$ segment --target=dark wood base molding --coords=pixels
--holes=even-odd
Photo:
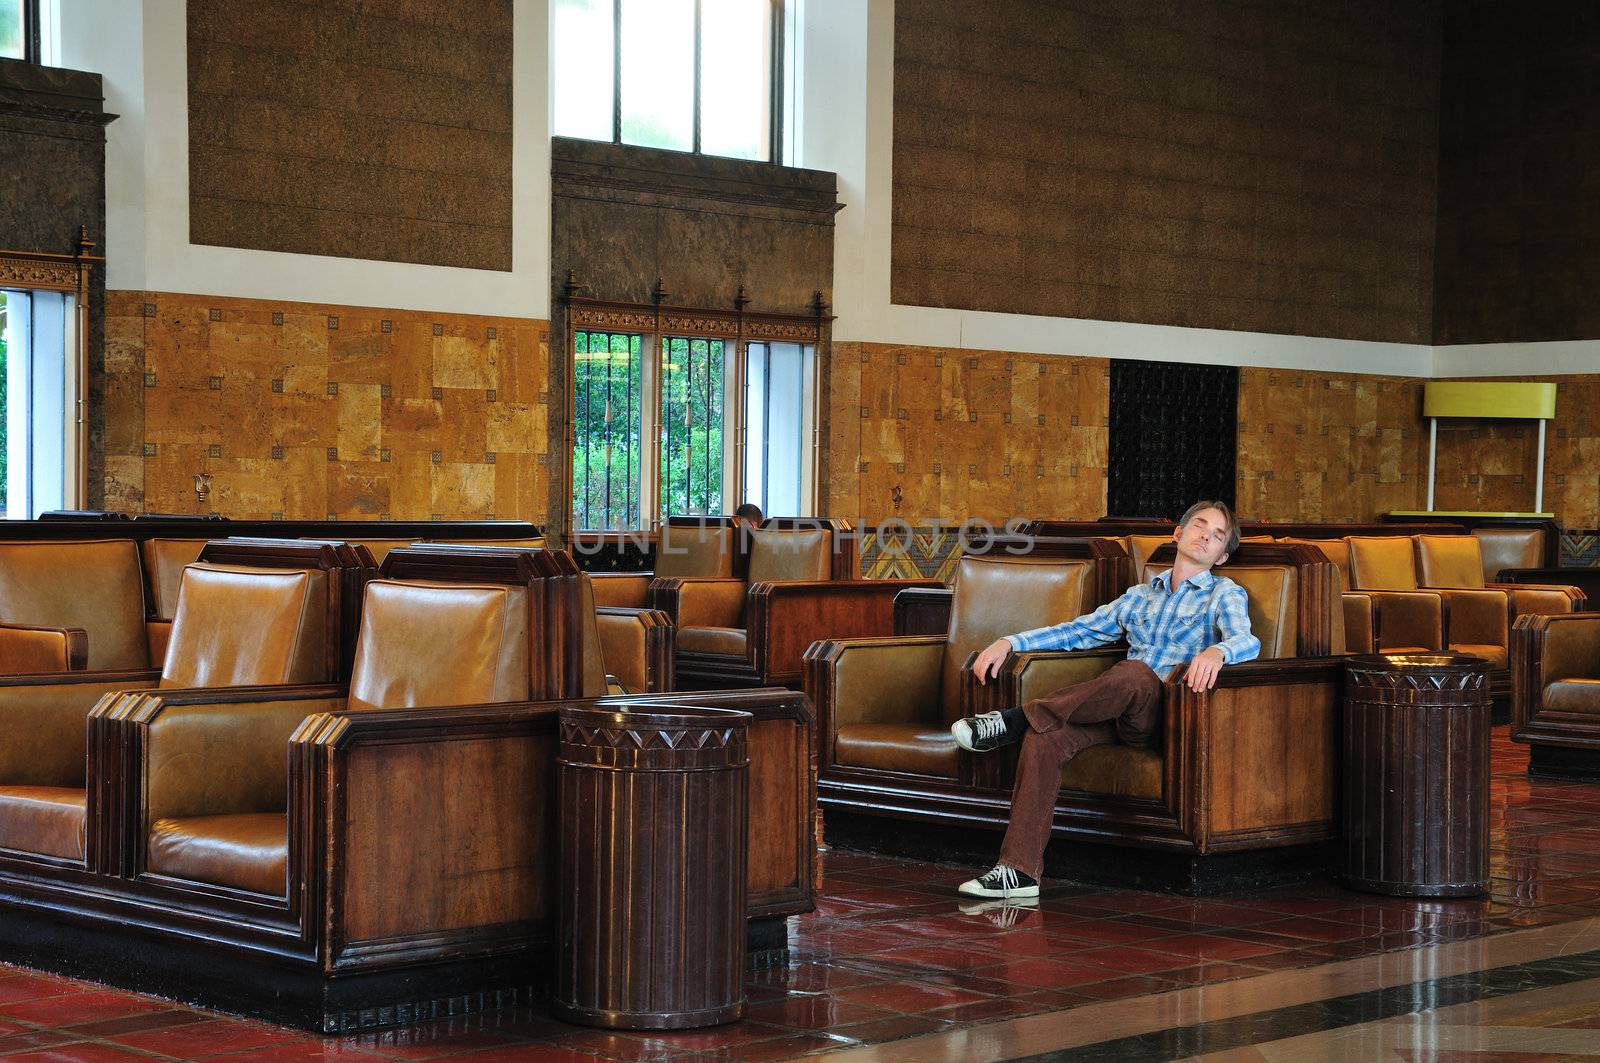
[[[1201,897],[1269,888],[1330,877],[1337,857],[1331,841],[1205,856],[1126,846],[1052,840],[1045,853],[1045,875],[1087,885],[1146,890]],[[962,879],[992,867],[1001,842],[1000,832],[969,827],[917,824],[830,809],[824,817],[825,838],[832,847],[964,865],[949,872],[951,894]]]
[[[1600,749],[1581,749],[1540,744],[1530,746],[1529,776],[1576,781],[1600,782]]]

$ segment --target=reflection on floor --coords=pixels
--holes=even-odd
[[[959,905],[952,886],[972,871],[840,852],[826,854],[824,896],[817,914],[791,922],[792,965],[752,976],[747,1020],[733,1026],[676,1034],[608,1034],[556,1023],[536,1008],[343,1038],[321,1038],[0,966],[0,1055],[86,1063],[145,1058],[263,1060],[472,1058],[482,1063],[504,1060],[781,1059],[825,1051],[846,1059],[1125,1059],[1130,1058],[1467,1060],[1600,1057],[1600,826],[1600,786],[1528,781],[1525,752],[1498,729],[1494,742],[1493,894],[1477,901],[1415,902],[1353,894],[1330,883],[1215,901],[1053,884],[1037,907]]]

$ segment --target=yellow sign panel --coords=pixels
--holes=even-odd
[[[1557,388],[1554,383],[1434,381],[1425,384],[1423,415],[1430,418],[1440,417],[1554,419]]]

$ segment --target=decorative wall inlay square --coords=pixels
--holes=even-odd
[[[339,383],[331,381],[326,384],[326,391],[329,396],[337,396],[339,393]]]
[[[868,407],[862,405],[859,409],[860,417],[865,418],[869,417],[870,413]]]
[[[863,350],[860,355],[860,361],[863,363],[868,363],[870,359],[868,352]]]
[[[906,467],[905,463],[901,462],[895,464],[895,469],[897,473],[903,473],[906,471]]]
[[[280,520],[284,519],[283,512],[281,511],[272,511],[270,519],[275,520]]]
[[[896,363],[900,365],[906,364],[906,356],[904,352],[896,352]]]
[[[965,360],[965,367],[968,369],[978,369],[979,361],[976,357],[972,357]]]
[[[148,372],[143,375],[144,388],[152,388],[157,386],[157,377],[155,373]]]
[[[220,308],[210,308],[208,312],[208,320],[214,322],[218,322],[222,321],[222,312]]]
[[[339,327],[339,317],[336,315],[328,315],[327,320],[327,328],[330,330],[337,330]]]
[[[442,452],[436,450],[431,452],[430,457],[433,464],[442,464]]]
[[[222,448],[220,444],[212,444],[208,446],[208,457],[218,458],[222,456]]]
[[[282,326],[284,322],[284,314],[281,312],[273,312],[271,316],[271,323],[276,326]]]
[[[432,326],[432,333],[436,338],[444,335],[444,326],[440,323],[434,323]]]
[[[1037,424],[1040,426],[1044,426],[1046,423],[1046,419],[1045,415],[1037,415]]]
[[[1045,467],[1042,465],[1036,465],[1036,477],[1042,478],[1045,474]]]
[[[389,462],[391,459],[391,450],[384,448],[380,450],[380,462]]]
[[[1079,466],[1075,465],[1071,465],[1069,468],[1069,477],[1077,477],[1079,474]]]
[[[443,519],[443,515],[438,513],[431,514],[429,519],[433,521],[439,521]]]
[[[337,447],[328,447],[326,450],[326,457],[328,461],[338,461],[338,451]]]
[[[934,475],[938,475],[942,474],[942,465],[939,463],[935,463],[932,467],[932,472]]]
[[[284,381],[280,378],[271,379],[270,388],[273,393],[283,393],[284,387]]]
[[[977,475],[977,466],[974,464],[968,464],[968,475],[973,476]]]
[[[285,453],[284,447],[280,445],[276,445],[271,448],[270,455],[273,460],[283,460]]]
[[[498,398],[498,394],[497,389],[487,389],[485,392],[485,400],[488,402],[496,402]]]
[[[441,401],[443,398],[443,389],[439,387],[433,387],[431,390],[431,398],[435,401]]]
[[[223,377],[214,375],[208,377],[208,389],[213,390],[221,390],[223,381]]]
[[[936,421],[943,421],[943,410],[935,410],[933,413],[933,419]],[[865,410],[863,407],[863,416],[865,416]]]
[[[392,321],[388,319],[380,319],[380,333],[384,334],[388,334],[392,333]]]
[[[1075,427],[1080,425],[1079,415],[1072,415],[1070,418],[1070,425]]]
[[[909,413],[904,407],[896,410],[896,419],[901,420],[909,419]]]
[[[157,456],[157,444],[149,442],[143,444],[142,450],[143,456],[149,457],[153,457]]]
[[[541,391],[538,396],[538,403],[542,405],[549,405],[549,391]]]
[[[1011,474],[1011,465],[1007,464],[1002,467],[1002,475],[1009,477]]]
[[[976,422],[979,420],[977,411],[969,411],[969,422]]]
[[[489,326],[486,330],[486,338],[489,340],[496,340],[498,337],[498,330],[496,326]]]
[[[388,399],[392,398],[392,385],[386,383],[381,385],[380,386],[380,399]]]
[[[1012,423],[1012,415],[1009,411],[1003,415],[1003,420],[1006,425]]]
[[[495,452],[485,452],[484,463],[492,465],[496,463],[496,456]]]
[[[142,308],[144,317],[152,318],[157,316],[157,305],[153,303],[144,303]]]

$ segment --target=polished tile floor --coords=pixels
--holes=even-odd
[[[471,1058],[483,1063],[505,1060],[781,1059],[828,1051],[841,1059],[915,1060],[1204,1058],[1234,1060],[1282,1059],[1531,1060],[1600,1057],[1600,786],[1528,781],[1525,750],[1508,742],[1502,726],[1494,740],[1492,895],[1484,899],[1418,902],[1358,895],[1327,882],[1213,901],[1053,884],[1037,907],[962,906],[952,889],[970,870],[836,851],[824,855],[825,885],[817,914],[790,921],[791,965],[751,975],[747,1020],[731,1026],[676,1034],[611,1034],[560,1024],[534,1008],[341,1038],[323,1038],[14,968],[0,967],[0,1055],[27,1060],[98,1063],[133,1059],[345,1060]]]

